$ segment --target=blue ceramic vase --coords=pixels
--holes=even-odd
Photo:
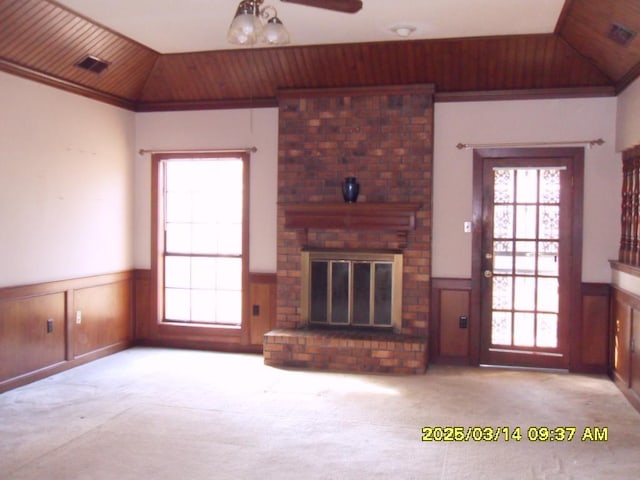
[[[348,203],[352,203],[356,202],[358,197],[359,191],[359,185],[356,180],[356,177],[346,177],[342,187],[344,201]]]

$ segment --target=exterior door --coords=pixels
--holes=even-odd
[[[580,233],[576,228],[576,215],[581,216],[581,204],[577,210],[574,194],[576,170],[573,149],[533,150],[527,148],[507,151],[477,152],[477,168],[481,168],[482,184],[482,199],[480,249],[476,252],[480,290],[480,363],[484,364],[565,369],[569,367],[570,338],[574,293],[580,282],[579,270],[581,257]]]

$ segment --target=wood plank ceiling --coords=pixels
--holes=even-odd
[[[612,95],[623,90],[640,74],[640,40],[634,37],[625,47],[608,37],[612,24],[620,24],[635,31],[640,30],[640,2],[631,0],[567,0],[554,34],[387,42],[231,50],[173,54],[161,54],[73,12],[50,0],[0,0],[0,69],[136,111],[274,106],[278,89],[347,87],[428,83],[434,84],[438,100],[540,96]],[[80,69],[74,65],[88,53],[106,60],[110,66],[99,74]]]

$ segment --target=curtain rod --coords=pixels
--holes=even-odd
[[[537,146],[555,146],[578,145],[583,145],[590,148],[596,145],[601,145],[606,142],[601,138],[593,140],[574,141],[558,142],[532,142],[510,143],[475,144],[459,143],[455,146],[459,149],[483,148],[502,147],[514,147]]]
[[[143,155],[148,153],[153,154],[172,154],[205,153],[227,153],[242,152],[253,153],[257,152],[257,147],[254,146],[250,147],[244,147],[232,149],[204,149],[182,150],[174,150],[152,149],[141,149],[138,151],[139,155]]]

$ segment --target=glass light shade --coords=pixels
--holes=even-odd
[[[272,45],[281,45],[289,43],[289,36],[288,32],[280,20],[276,17],[271,17],[268,21],[263,30],[262,37],[265,42]]]
[[[263,33],[262,23],[258,17],[251,13],[237,13],[228,30],[227,38],[230,43],[247,45],[252,45],[256,43]]]

